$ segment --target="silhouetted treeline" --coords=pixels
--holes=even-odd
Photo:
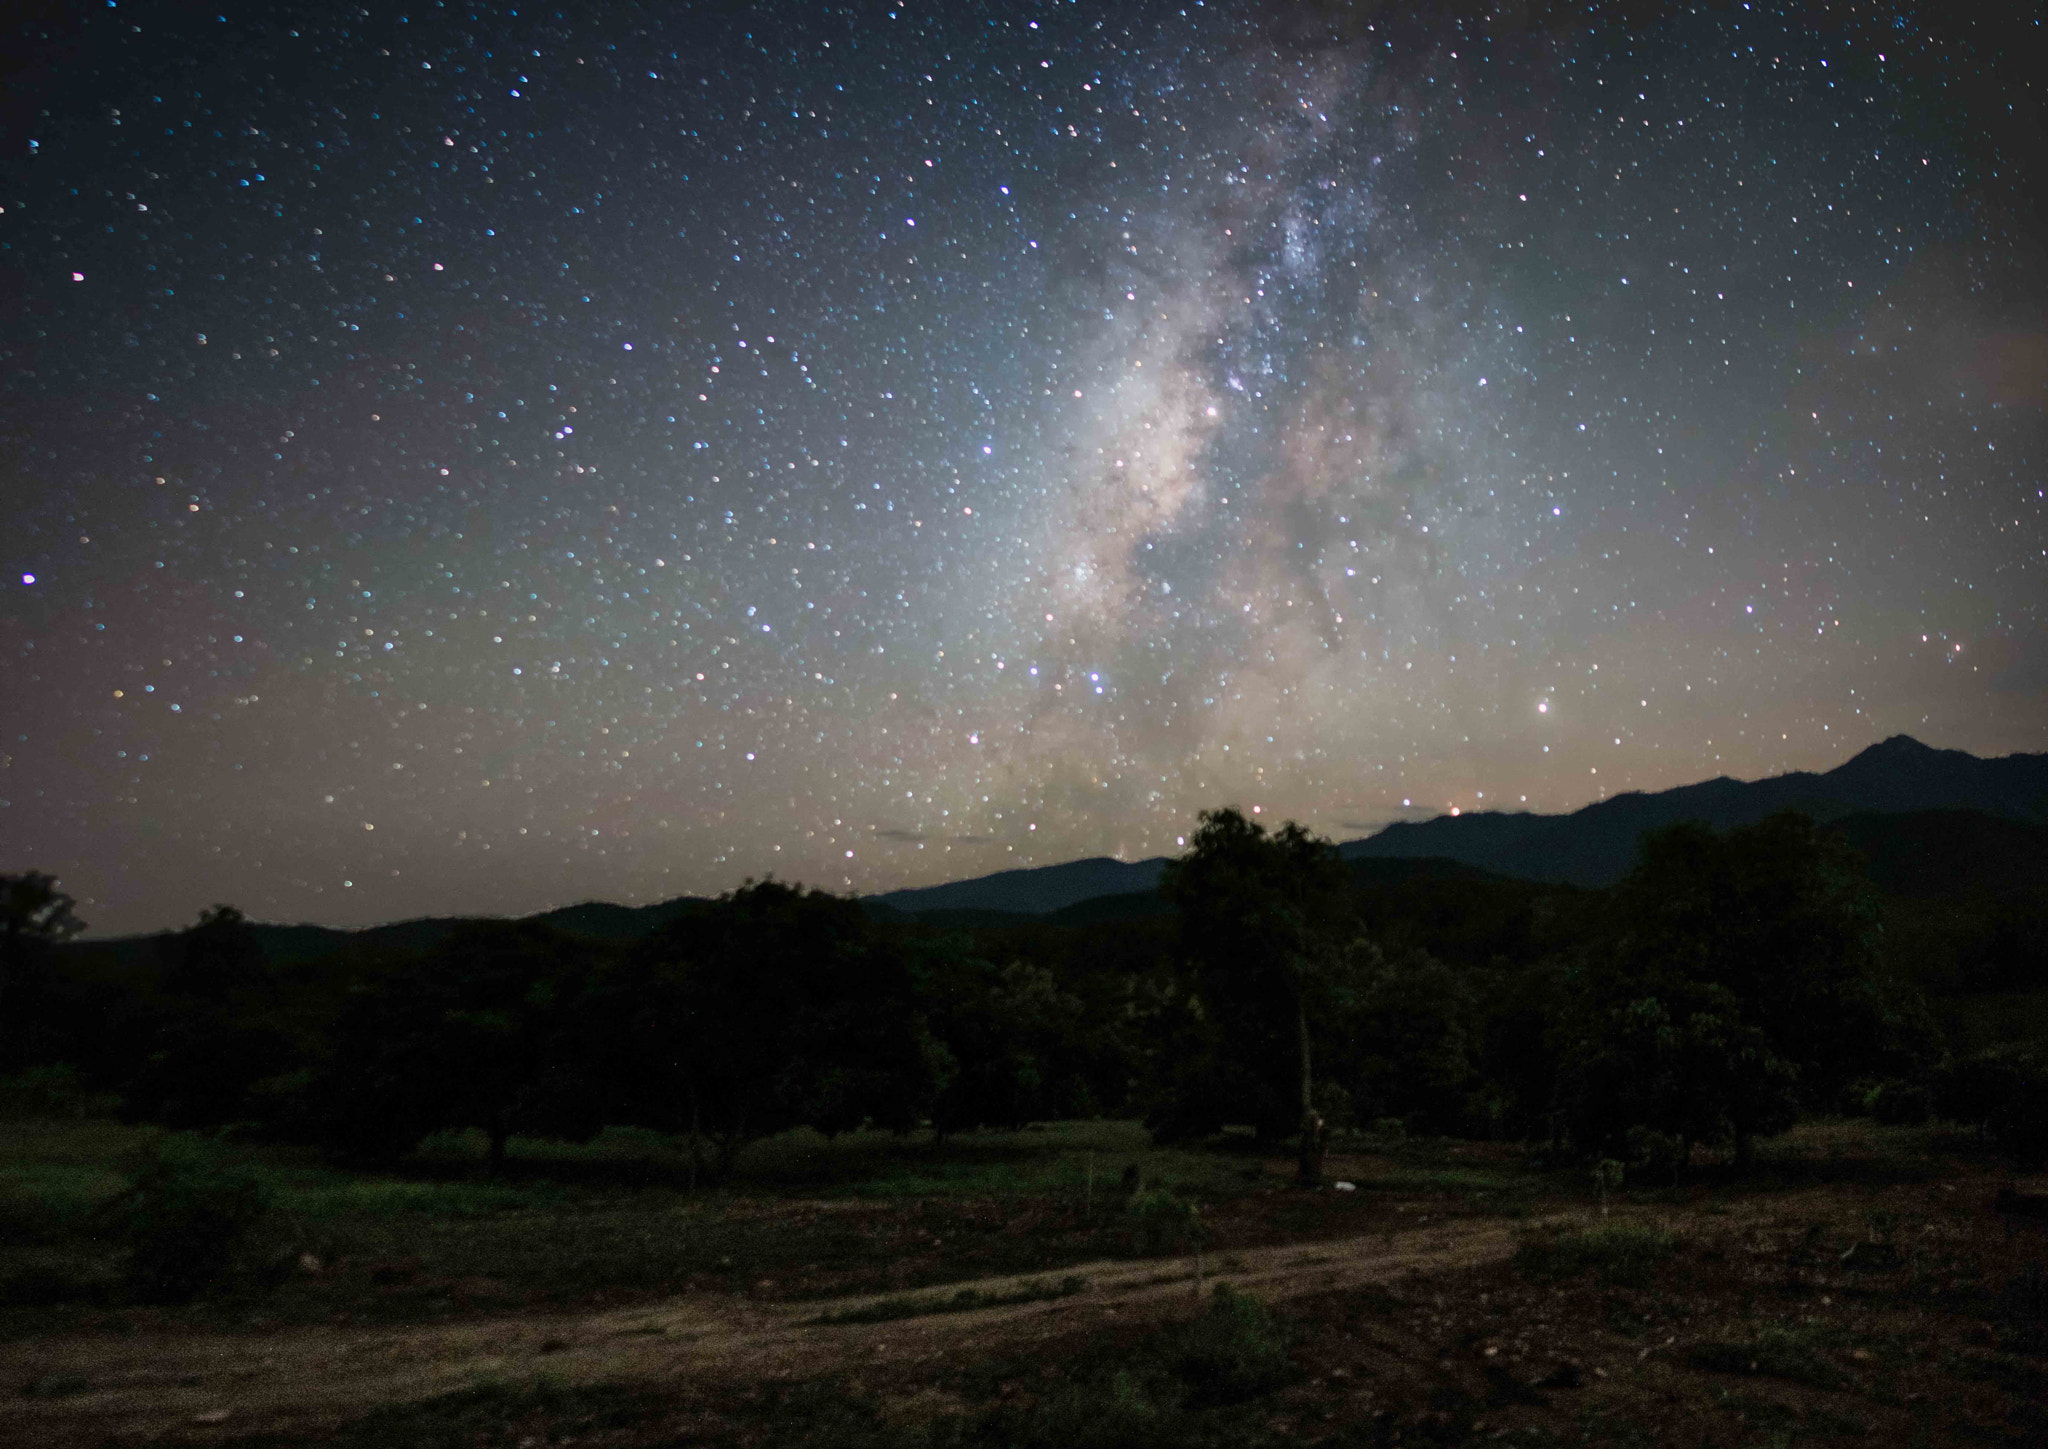
[[[609,1124],[673,1133],[708,1180],[725,1174],[748,1142],[792,1128],[958,1131],[1093,1114],[1142,1116],[1161,1138],[1194,1138],[1245,1123],[1273,1142],[1320,1132],[1352,1126],[1548,1142],[1560,1151],[1673,1170],[1702,1145],[1735,1153],[1809,1111],[1952,1117],[2032,1157],[2048,1153],[2048,1054],[2037,1043],[1988,1041],[1971,1005],[1986,992],[2041,991],[2044,895],[1882,900],[1844,839],[1794,814],[1724,833],[1685,825],[1647,835],[1631,875],[1607,892],[1530,884],[1461,871],[1372,879],[1340,864],[1326,842],[1214,811],[1166,875],[1158,907],[1076,924],[1021,920],[968,930],[877,918],[856,902],[770,881],[710,901],[676,902],[638,939],[600,911],[607,935],[574,933],[542,922],[465,922],[406,944],[361,945],[281,965],[265,958],[263,933],[228,906],[148,943],[64,944],[76,920],[49,876],[0,877],[0,1074],[18,1099],[62,1085],[115,1098],[126,1117],[197,1129],[226,1126],[316,1143],[345,1159],[394,1159],[442,1129],[481,1129],[496,1165],[513,1135],[585,1140]]]

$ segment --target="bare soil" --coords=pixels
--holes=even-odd
[[[1062,1296],[875,1322],[827,1322],[891,1295],[793,1299],[777,1284],[596,1310],[520,1313],[405,1326],[340,1323],[251,1332],[196,1332],[187,1323],[8,1343],[6,1378],[33,1389],[0,1399],[0,1442],[57,1446],[144,1443],[319,1442],[368,1412],[490,1383],[613,1387],[637,1393],[633,1412],[574,1425],[576,1443],[775,1442],[767,1414],[787,1386],[825,1383],[902,1419],[1025,1401],[1087,1371],[1156,1326],[1194,1314],[1201,1288],[1223,1281],[1277,1306],[1293,1328],[1300,1381],[1263,1402],[1262,1442],[1459,1443],[1519,1434],[1532,1441],[1634,1444],[2040,1444],[2048,1441],[2048,1351],[2023,1288],[2039,1282],[2048,1239],[2033,1225],[2002,1223],[1989,1206],[2005,1176],[1979,1167],[1901,1180],[1851,1180],[1778,1191],[1696,1192],[1602,1213],[1586,1205],[1540,1219],[1441,1215],[1442,1203],[1378,1201],[1372,1231],[1165,1258],[1107,1259],[947,1285],[940,1298],[965,1288],[1002,1300],[1077,1276],[1086,1286]],[[1590,1274],[1549,1282],[1511,1262],[1530,1233],[1603,1223],[1653,1223],[1676,1234],[1682,1247],[1652,1282],[1620,1286]],[[568,1430],[543,1421],[464,1443],[564,1442]],[[845,1203],[783,1203],[792,1219],[849,1211]]]
[[[807,1303],[711,1297],[588,1315],[522,1316],[410,1328],[323,1327],[278,1333],[58,1338],[10,1346],[12,1375],[23,1380],[88,1385],[75,1394],[0,1399],[0,1435],[42,1444],[101,1443],[109,1436],[146,1439],[214,1423],[243,1434],[259,1428],[312,1434],[375,1405],[428,1397],[488,1380],[545,1372],[560,1382],[658,1380],[673,1388],[708,1377],[721,1382],[783,1380],[967,1352],[986,1354],[1061,1338],[1125,1316],[1142,1319],[1185,1310],[1196,1293],[1194,1258],[1094,1261],[1064,1271],[1087,1280],[1087,1289],[1072,1296],[878,1323],[824,1323],[820,1319],[873,1304],[883,1294]],[[1508,1223],[1467,1221],[1362,1237],[1246,1250],[1203,1263],[1204,1276],[1276,1300],[1507,1260],[1519,1238]],[[1016,1297],[1033,1279],[1006,1277],[959,1285],[993,1297]]]

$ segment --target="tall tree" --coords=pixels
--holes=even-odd
[[[82,931],[85,924],[74,915],[75,898],[59,890],[57,876],[29,871],[0,877],[0,1074],[25,1066],[34,1036],[34,1018],[46,970],[49,949]]]
[[[1313,1000],[1333,975],[1355,926],[1348,878],[1331,844],[1290,820],[1273,834],[1232,806],[1202,813],[1185,854],[1168,864],[1159,889],[1181,914],[1183,953],[1193,967],[1203,1016],[1224,1034],[1224,1054],[1237,1056],[1263,1077],[1292,1076],[1299,1113],[1299,1179],[1310,1184],[1320,1181],[1324,1131],[1314,1105]]]
[[[1637,865],[1616,890],[1608,940],[1591,953],[1582,980],[1578,1078],[1635,1082],[1621,1098],[1632,1110],[1664,1112],[1663,1130],[1696,1140],[1733,1139],[1738,1159],[1747,1160],[1756,1136],[1787,1124],[1793,1105],[1831,1106],[1848,1080],[1882,1063],[1898,1034],[1895,1011],[1876,981],[1879,920],[1874,894],[1848,844],[1801,814],[1787,813],[1721,834],[1702,824],[1681,824],[1645,835]],[[1582,1097],[1581,1134],[1612,1120],[1614,1108]],[[1670,1090],[1649,1090],[1643,1082],[1675,1072]]]
[[[460,928],[408,969],[396,969],[346,1001],[330,1037],[330,1058],[309,1089],[315,1129],[328,1144],[351,1154],[371,1158],[402,1155],[436,1129],[474,1127],[487,1134],[489,1170],[501,1170],[510,1136],[518,1133],[585,1141],[602,1127],[604,1100],[595,1087],[596,1067],[589,1061],[586,1004],[590,945],[537,922],[473,922]]]
[[[803,1124],[831,1134],[869,1123],[904,1131],[924,1120],[945,1063],[924,1025],[903,954],[876,933],[856,901],[771,881],[748,885],[676,921],[646,941],[599,989],[620,1034],[615,1066],[622,1120],[688,1136],[695,1163],[713,1176],[724,1177],[748,1142]]]
[[[167,993],[222,1007],[236,994],[258,985],[263,977],[263,949],[244,913],[230,904],[217,904],[201,912],[195,925],[162,940],[163,986]]]

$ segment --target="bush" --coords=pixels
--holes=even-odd
[[[1927,1085],[1887,1079],[1876,1084],[1864,1094],[1862,1107],[1880,1124],[1894,1126],[1917,1126],[1927,1122],[1934,1116],[1935,1098],[1934,1090]]]
[[[1105,1382],[1064,1386],[1029,1411],[1015,1416],[998,1413],[979,1426],[973,1439],[1006,1445],[1011,1449],[1147,1449],[1179,1444],[1186,1423],[1169,1394],[1163,1395],[1137,1375],[1120,1369]]]
[[[1686,1167],[1686,1145],[1676,1136],[1644,1126],[1632,1126],[1626,1132],[1624,1168],[1627,1181],[1671,1185],[1679,1181]]]
[[[1554,1283],[1590,1271],[1609,1286],[1646,1287],[1661,1266],[1678,1251],[1680,1240],[1667,1230],[1654,1224],[1615,1222],[1588,1229],[1533,1235],[1525,1239],[1515,1255],[1514,1266],[1529,1280]]]
[[[227,1274],[251,1231],[269,1214],[270,1192],[256,1175],[214,1143],[192,1138],[170,1138],[151,1146],[131,1167],[132,1185],[104,1209],[114,1236],[129,1252],[125,1282],[132,1296],[149,1303],[181,1303],[193,1299]]]
[[[1134,1227],[1138,1251],[1146,1255],[1160,1255],[1199,1245],[1204,1231],[1198,1208],[1163,1187],[1142,1191],[1129,1202],[1127,1213]]]
[[[1701,1341],[1685,1351],[1687,1365],[1708,1372],[1769,1377],[1829,1390],[1846,1388],[1852,1380],[1818,1351],[1822,1336],[1807,1328],[1767,1324],[1748,1343],[1722,1340]]]
[[[1934,1094],[1936,1106],[1942,1118],[1981,1127],[2001,1148],[2029,1162],[2048,1161],[2048,1057],[2031,1045],[1995,1047],[1949,1065],[1938,1078]]]
[[[91,1115],[97,1105],[73,1066],[63,1063],[35,1067],[19,1074],[0,1078],[0,1120],[76,1120]]]
[[[1293,1378],[1295,1372],[1284,1328],[1261,1300],[1219,1283],[1203,1315],[1184,1330],[1168,1354],[1172,1371],[1187,1385],[1189,1406],[1198,1408],[1237,1403],[1271,1391]]]
[[[1219,1284],[1202,1315],[1192,1323],[1154,1335],[1125,1362],[1087,1381],[1067,1385],[1019,1416],[1000,1411],[979,1425],[970,1442],[997,1443],[1016,1449],[1168,1449],[1197,1443],[1240,1442],[1224,1425],[1208,1426],[1197,1415],[1201,1410],[1242,1403],[1275,1390],[1297,1377],[1284,1326],[1259,1299]]]

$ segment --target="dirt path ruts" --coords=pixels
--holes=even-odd
[[[284,1329],[271,1334],[83,1336],[7,1345],[7,1389],[33,1380],[75,1380],[80,1390],[58,1397],[0,1397],[0,1441],[56,1445],[170,1433],[316,1431],[384,1404],[422,1399],[492,1378],[516,1381],[543,1372],[562,1382],[686,1381],[713,1375],[724,1385],[796,1377],[965,1352],[978,1356],[1129,1317],[1160,1317],[1193,1300],[1192,1259],[1104,1261],[923,1291],[942,1298],[969,1287],[992,1297],[1013,1293],[1026,1283],[1080,1276],[1089,1286],[1067,1297],[867,1324],[820,1324],[814,1320],[898,1294],[793,1303],[698,1298],[588,1315],[522,1316],[410,1328],[344,1326]],[[1524,1224],[1465,1219],[1435,1227],[1245,1250],[1205,1260],[1210,1277],[1271,1300],[1502,1260],[1513,1252]]]

